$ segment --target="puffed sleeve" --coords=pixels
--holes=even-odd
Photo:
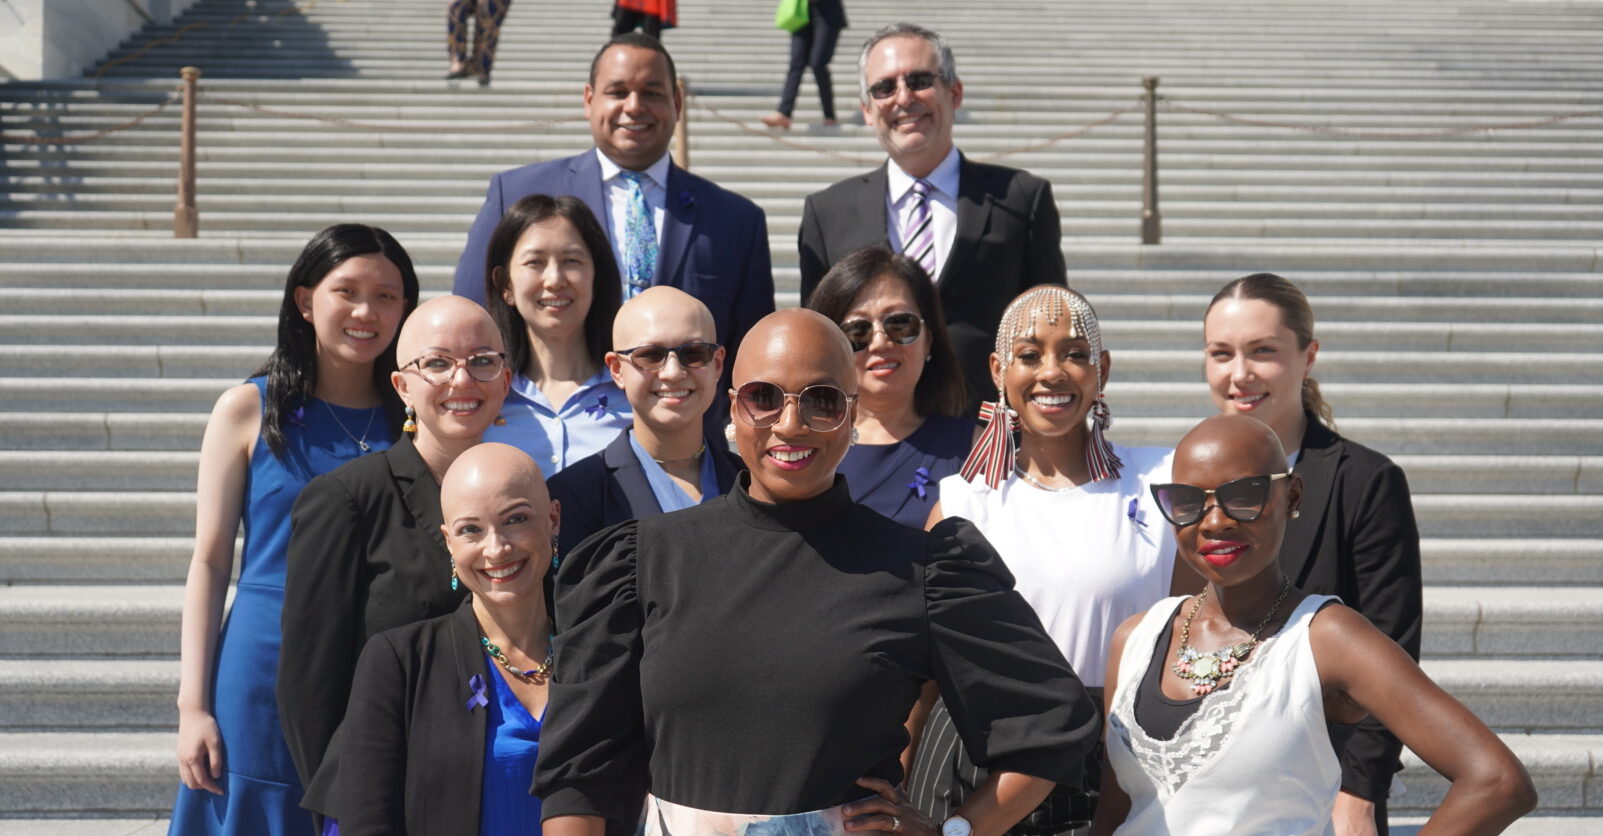
[[[1406,478],[1400,467],[1388,461],[1374,473],[1359,495],[1364,498],[1352,532],[1352,558],[1359,595],[1353,607],[1394,640],[1417,661],[1420,651],[1422,612],[1422,573],[1419,535]],[[1373,801],[1386,799],[1403,744],[1371,716],[1353,727],[1350,738],[1339,748],[1343,790]]]
[[[1018,772],[1072,786],[1083,784],[1087,759],[1099,738],[1099,712],[1072,668],[1046,633],[1031,607],[1014,591],[1014,579],[997,552],[970,521],[950,516],[930,532],[925,594],[931,637],[931,669],[963,743],[975,763],[993,771]]]
[[[628,521],[603,530],[580,544],[561,562],[556,585],[556,621],[561,627],[555,639],[555,669],[531,792],[542,797],[542,818],[561,816],[600,816],[631,827],[637,822],[646,786],[646,746],[639,669],[642,647],[642,612],[636,592],[636,521]]]

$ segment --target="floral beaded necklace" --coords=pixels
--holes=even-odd
[[[1290,579],[1284,577],[1278,597],[1247,641],[1213,651],[1203,652],[1189,646],[1189,631],[1193,620],[1200,610],[1209,591],[1206,587],[1198,596],[1194,606],[1183,624],[1180,646],[1176,653],[1177,660],[1170,670],[1177,676],[1188,681],[1193,692],[1201,696],[1212,692],[1241,665],[1259,644],[1261,634],[1278,610],[1290,588]]]

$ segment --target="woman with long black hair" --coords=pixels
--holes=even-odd
[[[169,831],[175,834],[311,834],[313,821],[299,806],[302,791],[282,735],[274,694],[291,504],[309,480],[371,450],[387,449],[402,421],[402,404],[388,383],[400,324],[416,303],[420,288],[409,256],[385,230],[358,224],[339,224],[315,234],[290,269],[280,310],[277,345],[252,378],[225,391],[214,407],[203,438],[197,483],[196,542],[188,576],[182,622],[178,757],[181,782]],[[242,522],[245,534],[237,591],[225,625],[222,614],[234,563],[234,538]]]

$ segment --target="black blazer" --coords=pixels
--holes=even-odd
[[[1302,477],[1304,489],[1299,518],[1288,522],[1279,558],[1283,571],[1302,589],[1310,593],[1336,595],[1396,641],[1415,659],[1419,659],[1422,615],[1422,577],[1419,533],[1404,472],[1384,455],[1335,434],[1310,414],[1295,471]],[[1355,727],[1332,727],[1342,768],[1342,789],[1377,802],[1386,799],[1393,773],[1399,768],[1400,742],[1378,722],[1368,718]]]
[[[338,820],[341,835],[478,833],[488,716],[485,706],[470,703],[473,677],[499,676],[490,670],[480,645],[478,624],[470,601],[463,601],[454,613],[380,632],[367,642],[356,668],[346,717],[307,792],[304,805]]]
[[[1050,183],[1027,172],[974,161],[961,157],[955,237],[949,256],[936,281],[948,328],[973,399],[996,397],[987,365],[1003,310],[1018,294],[1037,284],[1065,285],[1065,264],[1061,246],[1061,224]],[[887,170],[884,166],[839,182],[807,198],[799,233],[801,292],[803,304],[831,266],[851,252],[869,245],[888,245]]]
[[[634,453],[626,429],[601,451],[574,463],[550,478],[548,485],[552,498],[561,502],[561,524],[558,537],[560,555],[565,555],[589,535],[623,521],[648,517],[661,513],[661,508]],[[741,462],[729,453],[724,438],[709,435],[705,440],[707,452],[711,456],[721,493],[730,491],[742,466]]]
[[[450,589],[450,558],[443,541],[439,486],[407,436],[387,450],[365,456],[312,480],[294,503],[287,562],[277,694],[285,739],[302,783],[309,785],[344,714],[358,657],[370,637],[385,630],[452,612],[467,593]]]
[[[847,28],[848,24],[846,14],[842,0],[809,0],[810,16],[815,19],[821,19],[827,22],[837,31]]]

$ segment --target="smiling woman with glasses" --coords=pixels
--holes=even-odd
[[[1175,533],[1180,558],[1206,583],[1197,595],[1165,598],[1119,625],[1108,654],[1105,699],[1108,763],[1092,833],[1134,836],[1181,833],[1203,836],[1258,834],[1313,836],[1338,833],[1333,816],[1344,772],[1331,742],[1333,728],[1371,717],[1395,732],[1410,749],[1451,783],[1424,830],[1460,833],[1498,833],[1537,803],[1535,790],[1519,759],[1476,716],[1433,682],[1398,644],[1334,596],[1305,593],[1282,569],[1285,531],[1311,499],[1300,476],[1292,473],[1275,432],[1263,423],[1238,414],[1209,417],[1185,436],[1175,451],[1172,483],[1152,487]]]
[[[320,787],[326,789],[333,775],[318,775],[344,713],[357,659],[368,638],[377,632],[455,611],[464,593],[451,584],[449,556],[438,530],[442,520],[438,485],[456,458],[479,442],[502,408],[512,372],[500,360],[504,347],[495,324],[479,304],[457,296],[441,296],[420,305],[402,329],[396,345],[401,367],[391,372],[390,381],[406,408],[403,437],[387,450],[369,455],[311,481],[293,507],[286,573],[283,635],[277,695],[290,755],[308,789],[304,807],[325,814]]]
[[[940,496],[940,480],[957,472],[972,443],[977,428],[974,421],[964,416],[965,386],[933,284],[916,262],[879,245],[852,252],[829,271],[808,299],[807,307],[840,324],[853,350],[859,399],[854,426],[858,440],[840,465],[854,500],[905,524],[921,528]]]
[[[506,210],[491,236],[485,259],[486,307],[499,326],[507,347],[506,359],[516,374],[502,414],[504,423],[491,429],[484,440],[514,445],[530,455],[548,476],[606,447],[631,421],[630,404],[602,363],[621,298],[621,282],[613,250],[599,222],[581,199],[536,194],[522,198]]]
[[[769,315],[751,330],[734,365],[731,432],[747,470],[730,493],[692,508],[617,526],[588,539],[564,559],[557,584],[557,671],[535,779],[548,836],[600,833],[606,818],[619,825],[640,821],[640,796],[621,789],[648,785],[646,834],[769,832],[830,836],[877,831],[929,836],[942,825],[921,815],[901,790],[906,716],[927,680],[953,698],[956,721],[997,776],[962,812],[977,833],[999,833],[1035,804],[1055,781],[1075,781],[1099,730],[1090,699],[1012,586],[1006,567],[971,524],[952,519],[927,532],[899,524],[853,502],[835,468],[849,447],[857,384],[851,348],[837,323],[811,311],[792,309]],[[945,833],[967,832],[968,823],[954,818]]]

